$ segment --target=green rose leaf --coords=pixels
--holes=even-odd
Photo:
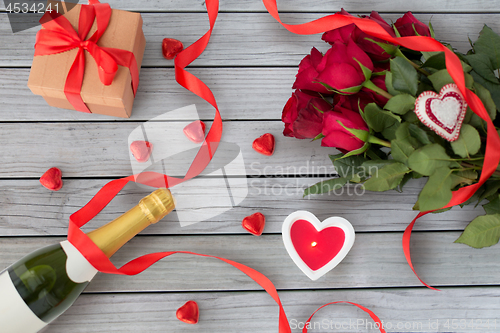
[[[401,163],[395,162],[397,163],[392,163],[385,166],[373,174],[371,178],[367,180],[364,184],[364,189],[371,191],[385,191],[396,188],[403,178],[405,174],[409,173],[410,171],[407,166]]]
[[[454,153],[464,158],[468,158],[478,152],[481,146],[481,141],[479,133],[473,126],[467,124],[463,124],[460,131],[460,135],[458,139],[450,143]]]
[[[418,202],[419,211],[428,211],[442,208],[452,199],[452,193],[451,189],[452,185],[452,180],[451,176],[452,172],[448,167],[440,167],[430,176],[426,184],[419,195]]]
[[[486,215],[480,216],[476,218],[467,226],[462,234],[455,242],[458,243],[463,243],[475,248],[481,248],[491,246],[497,244],[500,238],[500,214],[492,214],[490,215]]]
[[[427,145],[432,143],[429,138],[427,132],[415,124],[410,123],[408,126],[408,130],[411,136],[411,137],[415,138],[422,143],[422,144]]]
[[[401,94],[393,97],[388,101],[384,107],[384,109],[391,111],[394,113],[402,115],[408,112],[409,111],[414,109],[416,98],[408,94]]]
[[[437,52],[437,53],[427,58],[425,62],[422,66],[422,67],[427,68],[433,68],[439,70],[445,69],[446,67],[445,56],[444,52]],[[426,57],[426,53],[430,55],[430,52],[424,52],[424,58]]]
[[[490,58],[485,54],[471,54],[466,56],[467,60],[475,71],[485,79],[493,83],[497,83],[498,85],[498,80],[495,75],[494,70]]]
[[[390,67],[392,74],[392,84],[395,90],[411,94],[411,95],[415,96],[417,92],[418,86],[418,74],[415,68],[406,60],[400,57],[395,58],[390,60]]]
[[[480,84],[476,82],[475,82],[473,86],[478,97],[480,98],[489,114],[490,118],[495,121],[497,110],[497,108],[495,103],[492,98],[491,94],[488,89],[487,89]]]
[[[497,193],[500,188],[500,180],[488,180],[485,184],[484,188],[484,192],[479,196],[478,201],[480,202],[485,199]]]
[[[443,69],[427,77],[432,83],[435,90],[439,92],[443,86],[444,86],[450,83],[454,83],[453,79],[451,77],[446,69]]]
[[[341,177],[319,182],[305,189],[304,192],[303,197],[305,197],[312,194],[320,194],[329,192],[340,188],[346,184],[348,180],[345,178]]]
[[[340,177],[345,178],[352,182],[360,182],[361,178],[365,176],[364,169],[361,165],[367,160],[361,155],[355,155],[342,158],[343,154],[337,155],[330,155],[330,157],[336,170]]]
[[[397,139],[391,141],[391,154],[394,160],[402,163],[407,165],[409,156],[415,151],[415,149],[412,145],[408,139]]]
[[[483,207],[486,213],[489,214],[500,214],[500,195],[497,195],[496,197],[487,204],[483,205]]]
[[[371,103],[365,106],[364,113],[364,117],[367,124],[370,128],[377,132],[381,132],[390,127],[402,121],[401,120],[400,117],[390,112],[382,110],[379,106],[374,103]]]
[[[500,68],[500,36],[496,34],[493,30],[486,25],[484,26],[477,41],[474,44],[474,49],[475,53],[487,55],[489,57],[494,69]]]
[[[418,149],[411,154],[408,159],[408,166],[415,171],[423,175],[428,176],[432,175],[436,169],[443,167],[447,167],[450,162],[450,157],[446,153],[445,149],[441,145],[437,144],[431,144]]]
[[[453,188],[459,185],[470,185],[477,180],[478,176],[477,172],[474,170],[463,170],[465,171],[460,171],[456,172],[451,175],[452,179],[452,185],[451,187]]]
[[[370,176],[378,174],[378,171],[382,168],[390,164],[396,163],[398,161],[392,160],[386,160],[378,159],[376,160],[369,160],[363,163],[362,166],[364,168],[365,174]]]
[[[480,84],[484,87],[490,92],[491,96],[491,97],[495,103],[497,109],[500,109],[500,83],[498,84],[491,83],[491,82],[486,80],[474,71],[471,71],[471,76],[473,77],[474,81]]]
[[[394,89],[392,81],[392,73],[389,71],[387,71],[386,74],[385,81],[387,92],[392,95],[395,96],[402,93]]]

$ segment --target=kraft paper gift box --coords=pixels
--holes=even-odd
[[[111,85],[105,85],[100,81],[96,60],[85,50],[85,63],[83,79],[80,96],[90,112],[94,113],[126,118],[130,117],[135,96],[132,86],[132,76],[129,68],[119,65]],[[50,106],[75,110],[75,106],[70,103],[64,91],[67,77],[71,67],[77,56],[78,47],[68,51],[46,55],[35,55],[33,61],[28,82],[28,86],[34,94],[42,96]],[[141,66],[146,42],[142,28],[143,21],[140,14],[120,10],[112,9],[108,26],[96,44],[101,47],[118,49],[132,52],[135,57],[137,65],[137,75]],[[77,33],[82,5],[77,5],[63,15]],[[89,39],[97,29],[95,19],[91,29],[85,39]]]

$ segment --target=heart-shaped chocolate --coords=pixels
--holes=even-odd
[[[187,302],[176,311],[176,316],[179,320],[189,324],[194,324],[198,323],[199,317],[199,309],[198,305],[195,301],[191,300]]]
[[[460,131],[467,109],[467,105],[464,98],[456,84],[446,84],[441,90],[439,95],[432,91],[426,91],[419,95],[415,103],[415,112],[420,121],[439,135],[450,142],[454,141],[459,137]]]
[[[254,235],[259,236],[261,235],[265,226],[265,217],[262,213],[258,212],[244,218],[242,222],[242,227]]]
[[[171,38],[164,38],[162,42],[162,53],[165,59],[171,60],[174,59],[177,54],[184,50],[183,43],[178,40]]]
[[[147,141],[143,141],[139,140],[131,143],[130,148],[132,154],[136,159],[137,161],[141,163],[146,162],[149,158],[152,152],[153,148],[153,144]]]
[[[189,140],[196,143],[200,143],[204,141],[205,137],[205,133],[206,127],[205,123],[203,121],[197,120],[187,125],[183,130],[184,133]]]
[[[61,170],[55,167],[49,169],[42,175],[40,179],[40,183],[46,188],[50,190],[57,191],[61,189],[63,185],[62,178],[62,174]]]
[[[267,156],[271,156],[274,152],[275,148],[275,139],[273,135],[269,133],[267,133],[254,140],[252,146],[254,150],[262,154]]]
[[[282,235],[285,247],[288,253],[297,266],[312,280],[316,280],[339,264],[345,257],[350,250],[354,242],[355,234],[353,227],[346,219],[339,217],[330,217],[321,223],[312,213],[305,211],[296,211],[288,216],[285,220],[282,227]]]

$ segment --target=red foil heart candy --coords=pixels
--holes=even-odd
[[[175,58],[175,56],[183,50],[183,43],[178,40],[171,38],[164,38],[162,44],[162,53],[165,59],[171,60]]]
[[[267,133],[254,140],[252,145],[253,149],[259,153],[267,156],[271,156],[274,152],[275,148],[275,139],[273,135],[269,133]]]
[[[63,185],[62,178],[62,174],[61,170],[55,167],[48,169],[40,178],[40,183],[46,188],[53,191],[57,191],[61,189]]]
[[[265,217],[262,213],[258,212],[244,218],[242,222],[242,227],[246,230],[254,235],[259,236],[261,235],[264,229],[265,225]]]
[[[200,143],[204,141],[205,137],[205,131],[206,127],[205,123],[199,120],[197,120],[187,125],[183,130],[183,131],[187,138],[193,142],[198,143]]]
[[[199,319],[199,309],[198,305],[195,301],[191,300],[187,302],[176,311],[176,316],[179,320],[189,324],[197,324]]]
[[[133,141],[130,146],[130,150],[133,156],[135,157],[137,161],[141,163],[146,162],[149,158],[152,152],[153,148],[153,144],[147,141]]]

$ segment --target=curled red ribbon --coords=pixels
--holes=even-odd
[[[360,18],[339,14],[329,15],[307,23],[294,25],[286,24],[280,20],[276,0],[262,0],[270,15],[274,18],[288,30],[293,33],[305,35],[321,33],[351,24],[355,24],[360,29],[367,34],[406,48],[424,52],[444,52],[446,60],[446,66],[449,73],[461,92],[472,111],[487,123],[487,136],[486,149],[483,167],[480,178],[477,183],[461,188],[453,193],[452,199],[444,208],[455,206],[467,201],[493,173],[500,162],[500,138],[490,117],[479,97],[470,90],[466,88],[463,70],[459,58],[449,49],[433,38],[424,36],[404,37],[397,38],[390,35],[384,28],[374,21],[364,18]],[[409,265],[419,280],[426,286],[432,289],[437,290],[423,281],[416,272],[411,261],[410,246],[411,231],[418,218],[433,211],[420,212],[405,230],[402,241],[405,257]]]
[[[35,47],[35,56],[50,55],[65,52],[77,48],[78,52],[68,74],[65,84],[64,91],[66,97],[73,107],[78,111],[90,113],[90,111],[82,99],[81,92],[85,70],[85,51],[89,52],[97,64],[99,77],[103,85],[111,85],[119,65],[129,68],[131,74],[132,88],[135,97],[138,88],[139,76],[138,67],[134,54],[129,51],[118,49],[98,46],[97,43],[108,27],[111,15],[111,9],[109,4],[102,4],[95,0],[90,0],[88,5],[82,5],[78,25],[78,33],[74,30],[71,24],[66,18],[55,11],[47,12],[41,20],[43,28],[37,33]],[[98,29],[89,39],[85,40],[95,20]]]

